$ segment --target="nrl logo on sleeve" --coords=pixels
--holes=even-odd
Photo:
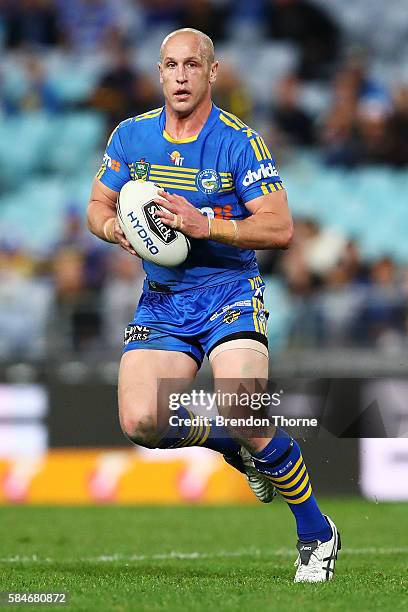
[[[259,170],[256,171],[248,170],[242,182],[243,186],[248,186],[252,184],[257,181],[261,180],[263,178],[268,178],[275,177],[279,176],[278,172],[273,164],[270,162],[266,165],[261,163]]]

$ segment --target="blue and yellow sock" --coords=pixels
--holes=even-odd
[[[191,410],[183,406],[179,406],[176,410],[172,410],[171,416],[178,416],[178,424],[169,426],[165,434],[161,439],[159,443],[159,448],[179,448],[193,446],[202,446],[216,451],[228,456],[237,454],[240,450],[240,446],[230,435],[228,431],[224,426],[216,425],[215,420],[208,419],[209,422],[200,421],[195,425],[186,425],[184,421],[188,420],[197,419],[197,415],[194,415]]]
[[[300,540],[309,542],[314,540],[327,541],[332,537],[331,528],[319,508],[313,493],[308,474],[299,445],[284,430],[277,428],[275,435],[263,450],[252,455],[256,469],[268,477],[287,503],[295,518],[297,527],[298,536]]]

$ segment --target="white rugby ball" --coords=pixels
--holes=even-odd
[[[160,218],[155,216],[155,212],[161,209],[166,210],[164,206],[157,204],[154,200],[161,197],[158,194],[159,186],[149,181],[128,181],[122,188],[118,196],[117,215],[120,226],[126,237],[136,252],[144,259],[165,267],[174,267],[184,262],[190,249],[190,244],[187,238],[181,233],[164,224]]]

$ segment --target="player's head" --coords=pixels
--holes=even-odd
[[[160,61],[159,65],[160,81],[163,86],[163,91],[166,102],[174,112],[180,116],[189,116],[203,101],[211,99],[211,84],[215,82],[218,65],[214,58],[214,47],[211,39],[205,34],[196,29],[184,28],[170,33],[163,41],[160,51]]]

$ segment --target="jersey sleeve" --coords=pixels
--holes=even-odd
[[[115,191],[119,192],[124,184],[131,179],[130,175],[129,168],[126,162],[126,158],[120,135],[121,123],[112,133],[108,141],[101,166],[96,176],[104,185]]]
[[[258,197],[272,193],[283,189],[282,181],[276,168],[276,164],[263,138],[253,132],[251,137],[240,141],[234,152],[235,163],[233,172],[234,176],[235,189],[239,199],[245,203]]]

